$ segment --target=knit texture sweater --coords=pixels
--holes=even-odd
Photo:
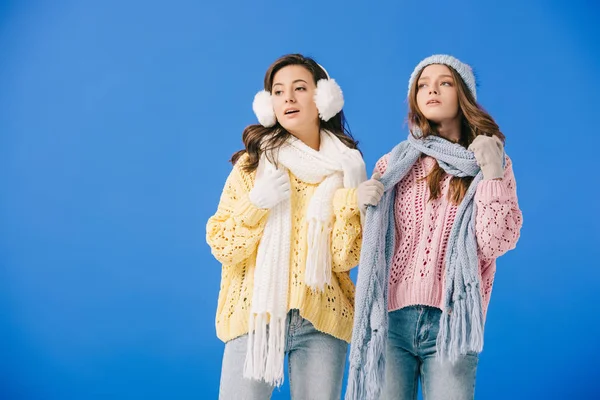
[[[397,184],[394,208],[396,225],[396,242],[389,280],[388,310],[393,311],[412,305],[426,305],[442,309],[445,277],[445,256],[448,240],[458,207],[450,202],[447,198],[451,176],[446,173],[441,183],[441,196],[437,199],[429,201],[430,191],[425,179],[435,164],[435,159],[424,155],[415,164],[406,176]],[[511,161],[507,156],[503,180],[484,180],[478,184],[475,199],[477,205],[476,230],[481,281],[482,306],[485,317],[490,299],[496,268],[496,258],[514,248],[518,240],[522,223],[522,215],[518,205],[515,180]],[[375,169],[383,175],[388,162],[389,154],[382,157],[377,163]]]
[[[291,239],[288,310],[298,309],[302,317],[310,321],[316,329],[350,343],[354,311],[354,298],[355,288],[348,272],[359,263],[362,235],[359,209],[356,196],[356,189],[337,189],[333,199],[334,220],[331,241],[332,265],[332,279],[323,292],[313,291],[304,284],[304,277],[307,254],[307,226],[305,216],[310,199],[318,185],[305,183],[290,173],[292,225]],[[248,173],[242,169],[249,159],[245,153],[234,166],[225,184],[216,213],[208,219],[206,237],[213,255],[222,265],[222,275],[216,315],[216,328],[218,338],[225,342],[247,333],[253,286],[257,248],[267,221],[268,210],[255,207],[249,200],[248,195],[254,184],[255,172]]]

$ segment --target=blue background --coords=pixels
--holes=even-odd
[[[205,242],[205,223],[215,209],[229,168],[228,157],[241,146],[242,128],[255,121],[250,104],[269,64],[282,54],[296,51],[315,57],[343,87],[351,130],[361,144],[369,171],[379,157],[405,136],[406,88],[409,75],[420,60],[433,53],[450,53],[474,66],[478,78],[479,99],[507,135],[507,151],[513,159],[524,223],[517,249],[500,258],[477,381],[478,399],[598,399],[600,248],[598,157],[599,140],[600,52],[599,6],[593,1],[390,1],[386,2],[310,1],[99,1],[0,1],[0,399],[196,399],[217,397],[223,344],[215,337],[214,320],[221,270]],[[287,384],[273,398],[288,398]]]

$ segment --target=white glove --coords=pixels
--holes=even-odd
[[[357,199],[359,207],[362,212],[366,212],[365,211],[368,205],[376,206],[380,201],[383,195],[384,191],[384,186],[379,180],[381,176],[379,172],[375,172],[371,178],[371,179],[365,181],[358,186],[357,191]]]
[[[353,149],[344,153],[340,161],[342,165],[343,175],[343,182],[344,188],[355,188],[367,179],[366,168],[363,158],[358,150]]]
[[[476,160],[482,171],[485,180],[490,180],[502,178],[504,176],[503,161],[503,142],[495,135],[491,137],[483,135],[478,135],[471,144],[468,149],[474,153]]]
[[[290,197],[290,186],[289,177],[286,170],[282,168],[278,169],[266,168],[262,176],[255,181],[255,185],[249,194],[249,199],[257,208],[270,209],[285,199]]]

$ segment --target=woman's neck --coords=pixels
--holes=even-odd
[[[289,132],[294,136],[300,140],[305,144],[318,152],[320,148],[320,131],[318,127],[317,128],[308,130]]]
[[[437,132],[438,136],[442,137],[451,142],[456,143],[460,142],[461,134],[461,122],[459,118],[456,118],[450,121],[444,121],[438,124],[437,125]]]

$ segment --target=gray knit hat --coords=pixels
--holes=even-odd
[[[408,92],[410,95],[410,90],[416,77],[422,69],[431,64],[442,64],[453,68],[461,77],[475,99],[477,99],[475,78],[471,67],[457,59],[449,55],[441,55],[433,55],[422,60],[415,68],[409,79]]]

